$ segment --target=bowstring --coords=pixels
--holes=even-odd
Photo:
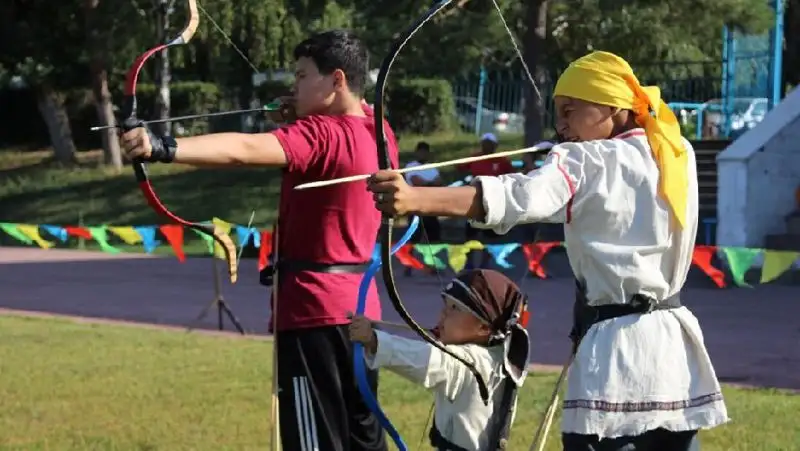
[[[249,241],[249,237],[251,232],[252,224],[254,220],[256,210],[253,210],[250,216],[247,227],[248,235],[248,239],[243,241],[240,245],[239,251],[237,257],[237,268],[238,268],[245,246]],[[254,245],[255,243],[255,237],[253,237]]]
[[[544,101],[542,97],[541,93],[529,68],[518,45],[517,40],[514,34],[510,28],[498,3],[497,0],[491,0],[505,29],[514,49],[533,88],[540,101]]]
[[[428,253],[428,258],[433,264],[440,286],[440,292],[443,291],[445,285],[439,268],[436,262],[436,258],[432,251],[432,245],[421,217],[419,222],[420,226],[420,230],[424,240],[427,244],[426,248]],[[420,438],[417,449],[422,449],[423,444],[426,432],[430,426],[431,420],[432,419],[435,407],[435,398],[431,404],[425,425],[420,436]]]
[[[196,5],[199,11],[201,11],[218,32],[224,37],[227,42],[245,61],[253,70],[256,75],[260,71],[244,53],[233,41],[231,37],[227,34],[224,31],[221,27],[205,9],[198,2]]]
[[[418,451],[422,449],[425,437],[425,433],[424,431],[428,429],[431,423],[434,413],[435,405],[435,401],[431,403],[425,426],[419,440],[417,448]]]

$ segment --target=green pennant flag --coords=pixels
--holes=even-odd
[[[92,237],[100,246],[102,251],[105,252],[115,254],[122,251],[108,243],[108,238],[107,231],[105,226],[99,226],[97,227],[87,227]]]
[[[448,247],[448,244],[415,244],[414,248],[423,258],[424,265],[435,267],[437,269],[446,269],[446,264],[435,255]]]
[[[18,240],[26,244],[32,244],[33,242],[30,238],[25,235],[18,229],[17,224],[5,223],[0,223],[0,230],[2,230],[9,235]]]
[[[209,255],[214,255],[215,249],[215,245],[214,238],[205,233],[199,231],[195,229],[190,229],[195,233],[203,239],[207,246]]]
[[[736,247],[721,247],[726,257],[731,274],[735,284],[741,287],[743,286],[752,287],[744,281],[744,277],[747,271],[752,265],[754,260],[762,251],[761,249],[757,249]]]

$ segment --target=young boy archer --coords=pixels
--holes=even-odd
[[[355,317],[350,327],[351,340],[364,343],[365,357],[369,368],[385,368],[429,389],[435,393],[434,420],[429,436],[434,449],[442,451],[483,451],[504,449],[515,413],[517,402],[517,388],[521,386],[527,373],[529,342],[525,327],[527,322],[527,298],[512,281],[499,272],[490,270],[476,270],[463,273],[451,281],[442,293],[443,305],[435,332],[437,338],[451,350],[473,362],[490,388],[490,401],[487,406],[481,398],[476,380],[464,365],[427,343],[396,336],[374,329],[369,318]]]
[[[712,428],[728,421],[727,410],[697,319],[679,300],[691,263],[698,220],[698,185],[693,148],[681,136],[678,121],[662,99],[658,87],[642,87],[627,62],[608,52],[594,52],[573,62],[560,77],[555,88],[554,101],[561,144],[553,147],[544,165],[530,173],[478,177],[471,186],[452,188],[408,187],[402,177],[390,171],[380,171],[368,182],[379,210],[394,215],[431,215],[470,218],[475,224],[504,234],[517,224],[536,222],[563,223],[568,257],[576,279],[577,291],[572,336],[576,355],[568,378],[562,423],[563,445],[566,451],[688,450],[698,430]]]
[[[203,166],[279,167],[283,169],[279,214],[278,254],[277,345],[281,440],[285,450],[333,450],[366,451],[387,449],[384,434],[377,420],[362,401],[352,370],[352,344],[348,337],[347,325],[362,275],[371,259],[380,219],[363,184],[339,185],[324,190],[296,191],[293,186],[308,181],[372,172],[378,167],[372,112],[362,100],[368,69],[368,52],[358,38],[345,31],[329,31],[312,36],[294,49],[296,64],[292,107],[298,119],[270,133],[251,134],[225,133],[176,139],[157,135],[143,125],[126,131],[119,140],[127,158],[141,158],[150,162],[171,162]],[[380,305],[374,281],[368,295],[366,314],[369,318],[380,319]],[[395,137],[387,123],[386,130],[391,157],[396,167],[398,152]],[[377,371],[370,371],[369,376],[373,391],[377,390]]]

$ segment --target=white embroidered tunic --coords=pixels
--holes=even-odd
[[[504,374],[502,369],[503,355],[503,346],[487,348],[476,345],[447,345],[448,349],[473,363],[488,385],[490,400],[488,406],[484,404],[479,392],[476,378],[464,365],[445,353],[425,342],[400,337],[376,330],[378,345],[375,355],[364,352],[367,365],[372,369],[385,368],[432,391],[435,396],[434,421],[440,434],[452,443],[467,450],[487,450],[491,432],[489,426],[494,415],[500,413]],[[512,408],[512,422],[516,406],[516,399]]]
[[[689,190],[685,229],[680,229],[671,215],[668,206],[658,194],[659,171],[643,130],[638,128],[608,140],[561,144],[554,147],[543,166],[527,175],[511,174],[495,177],[478,177],[474,183],[481,183],[486,217],[484,222],[473,221],[474,225],[505,233],[516,224],[538,222],[564,223],[566,251],[574,274],[585,286],[590,305],[625,303],[637,292],[661,301],[681,290],[690,267],[697,229],[698,191],[694,151],[687,141]],[[728,421],[726,406],[696,318],[686,307],[658,311],[649,314],[618,317],[593,325],[582,340],[568,377],[561,431],[568,433],[595,434],[601,438],[638,435],[656,428],[680,431],[714,427]]]

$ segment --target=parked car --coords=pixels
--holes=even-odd
[[[481,107],[481,119],[480,130],[475,131],[480,134],[489,132],[496,133],[524,133],[524,117],[516,113],[502,111],[498,108],[487,101],[483,101]],[[464,130],[473,131],[475,126],[476,113],[478,109],[478,102],[477,98],[471,97],[455,97],[455,107],[459,124]]]
[[[741,97],[733,99],[732,112],[730,125],[731,127],[730,138],[735,139],[754,127],[764,119],[768,109],[768,98],[759,98]],[[706,106],[705,113],[705,128],[709,131],[712,136],[721,136],[723,128],[722,99],[713,99],[703,104]]]

